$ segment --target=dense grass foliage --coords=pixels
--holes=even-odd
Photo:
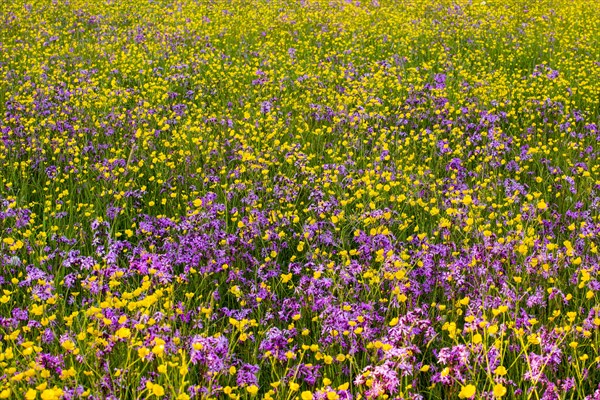
[[[302,399],[600,399],[600,220],[600,15],[596,0],[429,0],[417,1],[229,0],[17,0],[0,2],[0,398],[52,399],[223,398]]]

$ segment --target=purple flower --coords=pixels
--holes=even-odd
[[[238,367],[236,382],[238,386],[254,385],[258,385],[258,379],[257,375],[260,369],[258,365],[244,363],[239,369]]]

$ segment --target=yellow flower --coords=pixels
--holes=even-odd
[[[162,357],[164,353],[164,345],[162,344],[158,344],[153,347],[152,352],[153,353],[159,357]]]
[[[304,391],[303,393],[302,391],[301,398],[303,400],[312,400],[313,398],[313,394],[309,391]]]
[[[139,358],[144,359],[149,353],[150,355],[150,350],[145,347],[142,347],[138,349],[138,354]]]
[[[125,339],[130,337],[131,333],[130,329],[123,327],[122,327],[115,332],[115,334],[118,338]]]
[[[499,398],[503,397],[507,392],[507,391],[506,387],[499,383],[495,385],[493,389],[493,393],[494,397]]]
[[[57,400],[59,399],[61,394],[61,390],[51,389],[45,389],[41,394],[41,399],[44,400]]]
[[[469,385],[463,386],[459,394],[459,398],[464,399],[468,399],[472,398],[475,394],[476,392],[476,388],[474,385],[470,384]]]
[[[246,386],[246,391],[253,396],[256,395],[259,389],[256,385],[251,385],[247,387]]]
[[[544,200],[542,198],[537,204],[537,208],[541,210],[544,210],[548,208],[548,207]]]
[[[339,395],[335,392],[333,391],[331,391],[327,393],[327,399],[330,400],[337,400],[339,399]]]
[[[28,400],[32,400],[36,399],[37,395],[37,391],[34,389],[29,389],[25,394],[25,399]]]
[[[201,343],[197,342],[192,345],[193,349],[198,351],[203,349],[203,345]]]
[[[65,340],[61,345],[65,350],[69,351],[73,351],[75,348],[75,344],[70,340]]]
[[[161,385],[157,384],[153,384],[151,388],[152,393],[157,397],[161,397],[164,396],[165,392],[164,388]]]
[[[503,366],[499,366],[494,370],[494,374],[501,376],[503,376],[507,374],[507,371],[505,367]]]

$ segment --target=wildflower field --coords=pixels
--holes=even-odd
[[[5,399],[380,399],[600,399],[600,4],[595,0],[360,0],[0,0],[0,398]]]

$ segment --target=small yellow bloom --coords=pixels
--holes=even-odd
[[[540,200],[537,204],[537,208],[541,210],[544,210],[548,208],[548,207],[544,200]]]
[[[503,366],[499,366],[494,370],[494,374],[501,376],[503,376],[507,374],[507,371],[505,367]]]
[[[201,343],[197,342],[192,345],[193,349],[199,351],[203,349],[203,345]]]
[[[158,345],[155,345],[152,350],[152,354],[153,353],[159,357],[162,357],[164,353],[164,345],[162,344]]]
[[[469,385],[463,386],[459,394],[459,398],[464,399],[468,399],[472,398],[475,394],[476,392],[476,388],[474,385],[470,384]]]
[[[337,400],[339,399],[339,395],[335,392],[333,391],[331,391],[327,393],[327,399],[330,400]]]
[[[494,397],[499,398],[503,397],[507,392],[507,391],[506,387],[499,383],[495,385],[493,389],[493,393]]]
[[[35,400],[37,397],[37,391],[34,389],[29,389],[25,394],[25,399],[28,400]]]
[[[130,337],[131,333],[130,329],[123,327],[122,327],[115,332],[115,336],[119,337],[117,338],[125,339]]]
[[[149,349],[145,347],[142,347],[138,349],[138,354],[139,358],[143,359],[150,354],[150,350]]]
[[[251,385],[247,387],[246,386],[246,391],[253,396],[257,394],[259,388],[255,385]]]
[[[301,398],[303,400],[312,400],[313,398],[313,394],[309,391],[304,391],[303,393],[302,391]]]
[[[41,394],[41,399],[44,400],[58,400],[60,397],[60,395],[57,390],[56,392],[54,389],[45,389]]]
[[[153,384],[151,388],[152,393],[157,397],[161,397],[164,396],[165,392],[164,388],[161,385],[157,384]]]
[[[69,351],[73,351],[75,348],[75,344],[70,340],[65,340],[61,345],[65,350]]]

